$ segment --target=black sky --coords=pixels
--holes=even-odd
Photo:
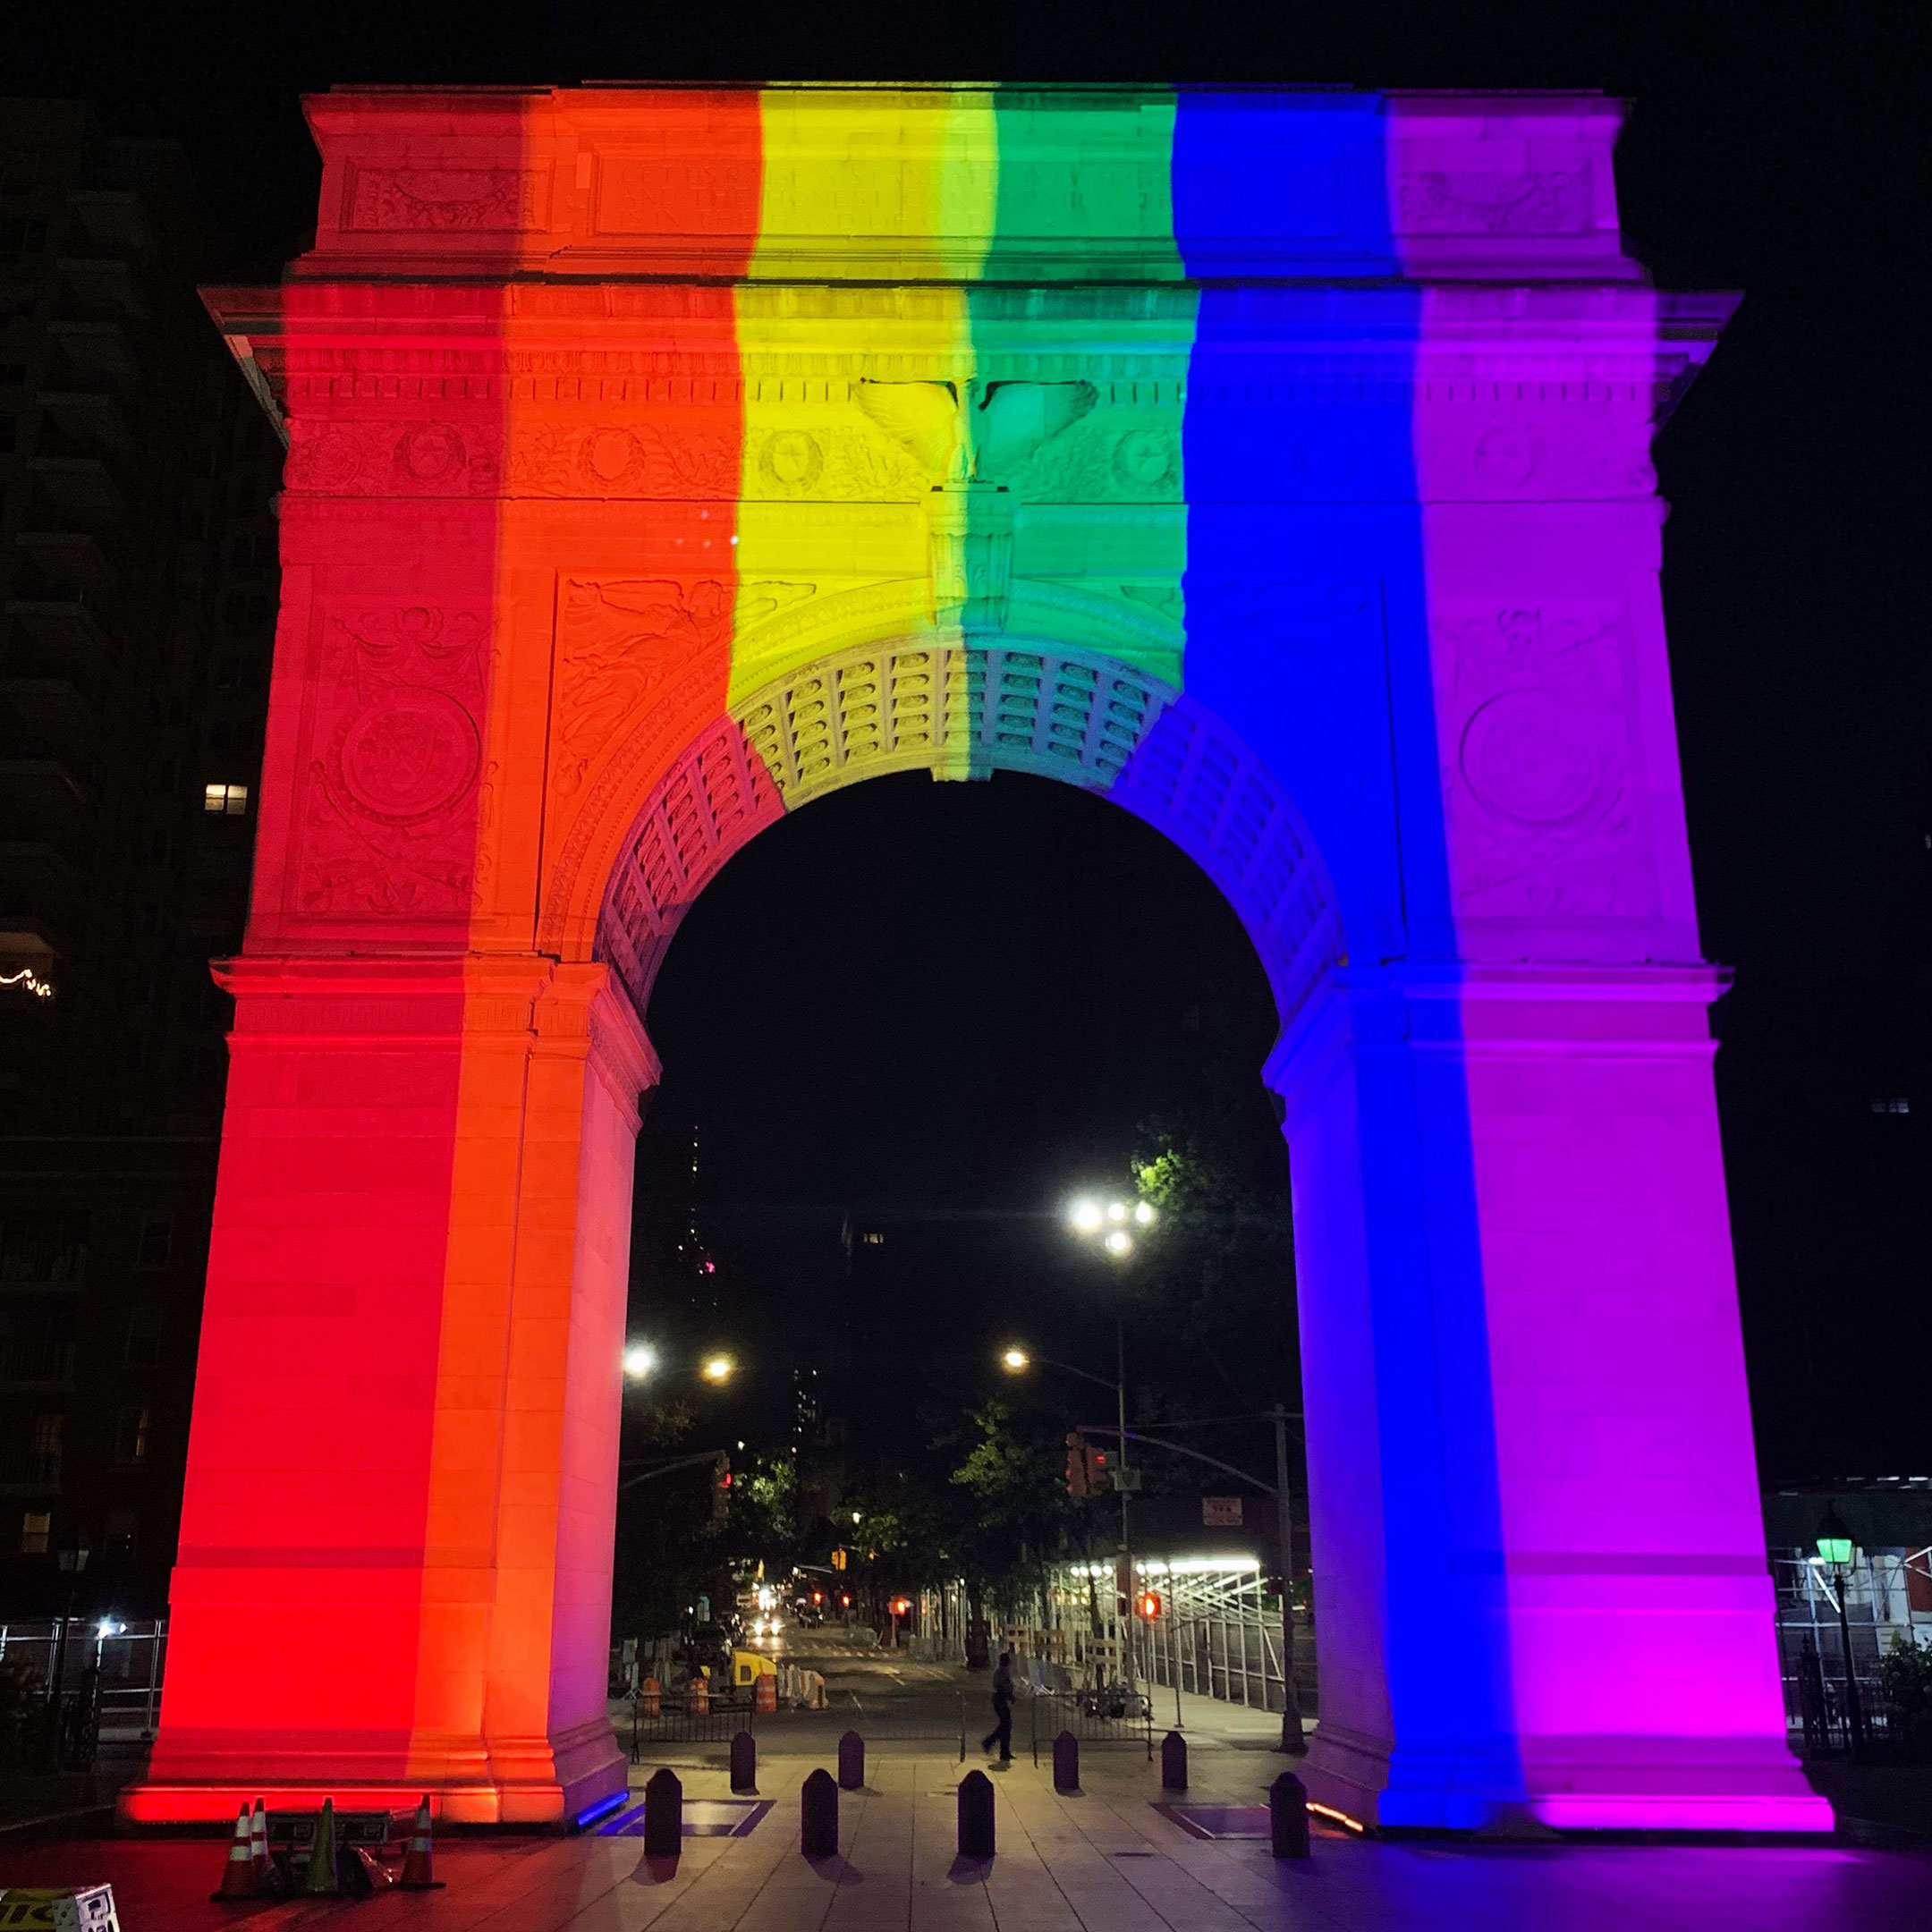
[[[1770,1475],[1932,1471],[1932,530],[1927,371],[1931,8],[1832,5],[1223,8],[1037,4],[1023,9],[723,4],[419,8],[332,6],[16,7],[0,47],[0,87],[90,99],[111,130],[176,136],[194,163],[216,234],[211,275],[270,275],[310,224],[318,174],[296,96],[339,82],[496,82],[656,78],[1241,79],[1407,87],[1597,87],[1634,101],[1618,163],[1627,241],[1666,286],[1742,288],[1746,301],[1657,449],[1667,496],[1665,590],[1704,947],[1738,976],[1721,1009],[1720,1093],[1761,1459]],[[1069,793],[893,781],[826,801],[750,848],[703,901],[674,947],[650,1016],[670,1072],[647,1134],[644,1177],[663,1195],[692,1119],[700,1121],[712,1234],[745,1292],[803,1309],[805,1277],[834,1251],[847,1208],[880,1217],[937,1207],[968,1219],[918,1223],[953,1258],[982,1250],[932,1233],[991,1213],[1008,1229],[1050,1206],[1063,1172],[1121,1158],[1138,1121],[1199,1085],[1183,1015],[1206,1002],[1229,1054],[1267,1047],[1267,1015],[1206,883],[1123,815]],[[1045,1250],[1031,1263],[987,1250],[973,1267],[1021,1284]],[[1129,1002],[1157,1008],[1174,1049],[1151,1050]]]

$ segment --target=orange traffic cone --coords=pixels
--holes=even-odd
[[[402,1889],[433,1889],[439,1884],[433,1877],[430,1804],[427,1794],[420,1800],[399,1882]]]
[[[691,1715],[707,1715],[709,1710],[709,1681],[699,1672],[693,1674],[689,1682],[687,1696],[688,1712]]]
[[[648,1676],[643,1680],[640,1689],[642,1716],[657,1718],[661,1713],[661,1686],[659,1681],[653,1676]]]
[[[775,1673],[763,1672],[757,1677],[754,1686],[754,1709],[759,1713],[775,1713],[777,1707]]]
[[[258,1894],[267,1896],[279,1895],[284,1887],[283,1873],[275,1864],[269,1847],[265,1801],[258,1797],[251,1814],[250,1839],[250,1864],[254,1872]]]
[[[218,1890],[211,1896],[213,1902],[221,1902],[256,1899],[258,1895],[256,1872],[250,1859],[250,1827],[249,1807],[244,1803],[240,1807],[233,1835]]]

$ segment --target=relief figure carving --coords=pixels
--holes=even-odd
[[[729,649],[735,601],[731,585],[712,579],[689,582],[666,579],[601,580],[566,579],[563,585],[558,625],[559,648],[557,788],[565,797],[576,793],[597,757],[616,741],[626,723],[686,662],[703,654]]]

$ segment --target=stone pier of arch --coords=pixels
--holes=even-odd
[[[909,768],[950,783],[1021,769],[1097,790],[1164,831],[1215,879],[1256,943],[1283,1020],[1264,1077],[1286,1104],[1324,1699],[1307,1782],[1333,1808],[1384,1826],[1812,1830],[1830,1825],[1785,1748],[1706,1023],[1662,617],[1651,432],[1733,304],[1654,292],[1620,249],[1611,166],[1618,107],[1596,97],[800,88],[335,91],[307,104],[324,166],[317,240],[275,289],[209,291],[209,306],[289,445],[281,507],[283,586],[248,936],[219,974],[237,1009],[165,1689],[150,1771],[121,1801],[133,1822],[225,1817],[241,1796],[435,1804],[453,1820],[561,1820],[623,1785],[604,1701],[633,1137],[657,1063],[640,1017],[678,919],[733,850],[828,788]]]

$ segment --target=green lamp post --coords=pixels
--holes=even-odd
[[[1835,1505],[1829,1505],[1818,1534],[1817,1547],[1820,1562],[1833,1569],[1840,1627],[1845,1699],[1845,1717],[1848,1757],[1855,1762],[1862,1756],[1864,1742],[1864,1721],[1854,1670],[1847,1611],[1847,1590],[1855,1546],[1849,1529],[1838,1516]]]

